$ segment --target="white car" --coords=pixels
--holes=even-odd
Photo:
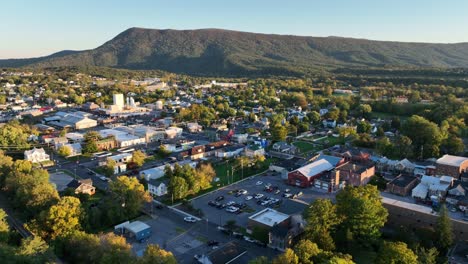
[[[238,191],[238,193],[244,195],[248,193],[247,190],[243,189],[242,189]]]
[[[184,221],[191,223],[195,223],[197,220],[193,217],[184,217]]]
[[[101,179],[103,181],[107,181],[107,178],[104,176],[100,176],[99,179]]]
[[[227,206],[231,206],[235,204],[235,202],[233,201],[228,201],[230,202],[226,203]]]
[[[256,194],[254,198],[256,199],[260,199],[264,197],[264,195],[262,194]]]
[[[257,180],[256,185],[262,185],[264,183],[262,181],[258,181]]]
[[[245,236],[244,235],[244,240],[249,242],[254,243],[255,241],[255,240],[249,237]]]
[[[247,196],[246,195],[245,200],[249,201],[249,200],[253,199],[253,196]]]
[[[285,198],[289,198],[293,196],[294,195],[290,193],[286,193],[283,195]]]

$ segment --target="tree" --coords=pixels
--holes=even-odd
[[[120,207],[124,209],[122,215],[130,218],[136,216],[143,206],[145,202],[151,201],[151,197],[145,189],[143,185],[139,182],[137,178],[124,176],[119,176],[116,180],[111,182],[109,185],[109,189],[111,192],[115,207]]]
[[[434,157],[439,155],[439,148],[443,138],[440,130],[436,124],[420,116],[414,115],[404,122],[401,129],[403,134],[411,139],[413,147],[414,153],[422,153],[422,156],[418,155],[421,158],[427,158]]]
[[[376,149],[378,153],[384,156],[388,156],[387,157],[393,153],[393,145],[389,139],[390,138],[384,137],[376,141]]]
[[[41,237],[37,236],[31,236],[21,241],[21,245],[19,249],[19,254],[32,257],[40,257],[45,254],[49,253],[49,247],[48,245]]]
[[[377,240],[380,235],[380,230],[386,222],[388,214],[387,210],[382,205],[380,194],[376,186],[370,185],[355,187],[348,186],[337,194],[336,198],[338,214],[345,218],[341,226],[339,227],[345,230],[349,230],[351,233],[357,240],[366,244]]]
[[[448,211],[445,204],[442,204],[439,211],[439,215],[437,221],[437,227],[436,231],[439,248],[442,252],[446,252],[450,247],[453,243],[453,235],[450,217],[449,218]]]
[[[131,250],[131,246],[126,241],[124,237],[116,235],[112,233],[107,233],[109,234],[103,235],[99,238],[101,246],[102,253],[99,263],[109,264],[118,263],[134,263],[135,261]]]
[[[279,255],[274,259],[273,258],[272,264],[299,264],[299,259],[297,255],[295,254],[293,250],[288,248],[283,254]]]
[[[186,197],[188,193],[189,189],[189,187],[187,183],[184,178],[176,176],[175,176],[170,179],[168,189],[169,193],[171,194],[174,199],[181,199]]]
[[[85,133],[83,137],[85,142],[88,143],[93,141],[97,141],[102,139],[102,138],[99,132],[95,131],[89,131]]]
[[[196,178],[199,182],[200,188],[203,190],[210,188],[214,178],[216,177],[216,173],[211,164],[207,163],[209,164],[200,164],[196,171],[195,172]]]
[[[307,114],[308,119],[309,117],[310,122],[312,122],[314,124],[318,124],[320,120],[320,114],[316,111],[312,111],[308,113]]]
[[[319,254],[322,251],[318,248],[317,244],[314,243],[309,240],[300,240],[295,246],[293,250],[298,257],[300,263],[303,264],[313,264],[312,258]]]
[[[18,120],[13,120],[0,127],[0,146],[4,149],[9,149],[14,148],[15,150],[22,149],[29,149],[30,145],[28,142],[28,138],[31,132],[30,126],[25,125],[21,125]]]
[[[71,155],[72,153],[72,151],[70,147],[65,145],[61,146],[58,150],[58,154],[62,156],[63,157],[67,157]]]
[[[304,212],[304,217],[307,223],[308,223],[305,230],[305,234],[307,238],[318,244],[319,248],[328,251],[334,250],[335,246],[332,238],[331,237],[331,232],[334,231],[335,227],[341,223],[343,219],[337,213],[337,208],[330,200],[326,199],[316,199]]]
[[[370,133],[372,128],[371,124],[369,122],[365,121],[360,121],[362,122],[358,122],[357,127],[357,132],[360,133]]]
[[[71,233],[76,230],[81,230],[80,220],[82,216],[82,212],[80,200],[77,198],[69,196],[65,196],[55,205],[51,206],[50,209],[41,213],[37,222],[33,222],[34,229],[40,233],[43,238],[47,238],[54,239],[65,236]]]
[[[465,147],[462,139],[453,134],[449,134],[448,136],[442,143],[441,149],[446,153],[451,154],[455,154],[455,155],[463,152]]]
[[[132,162],[136,164],[136,166],[140,167],[144,164],[146,156],[141,150],[137,150],[133,152],[132,157]]]
[[[90,141],[88,142],[87,142],[83,148],[83,152],[89,154],[95,153],[99,151],[98,147],[95,141]]]
[[[372,112],[372,107],[368,104],[361,104],[360,106],[359,104],[358,111],[360,115],[365,117]]]
[[[287,127],[282,125],[277,125],[273,127],[271,131],[273,141],[285,141],[286,137],[287,137],[288,131]]]
[[[9,237],[9,226],[7,220],[7,216],[6,212],[2,209],[0,209],[0,243],[3,242],[7,242]]]
[[[418,260],[419,264],[436,264],[437,262],[437,258],[439,254],[438,250],[434,247],[428,249],[421,247],[419,247],[416,252],[418,257]]]
[[[382,246],[378,253],[376,260],[376,264],[418,264],[418,259],[416,255],[412,250],[408,248],[406,244],[402,242],[387,242],[385,241]]]
[[[412,148],[412,142],[410,138],[406,136],[400,136],[395,140],[394,151],[394,155],[401,159],[405,158],[409,158],[412,157],[413,153]]]
[[[111,158],[107,158],[106,163],[106,165],[104,167],[104,173],[109,177],[115,174],[115,167],[117,166],[117,162],[113,159]]]
[[[158,245],[151,244],[149,245],[148,245],[141,259],[139,259],[138,263],[145,264],[177,264],[177,262],[175,258],[171,252],[165,250],[160,248]]]
[[[261,257],[256,257],[256,258],[249,261],[248,264],[270,264],[270,262],[267,257],[263,256],[259,256]]]

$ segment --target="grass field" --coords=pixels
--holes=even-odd
[[[297,141],[293,143],[292,144],[298,148],[299,148],[301,154],[302,153],[307,153],[313,151],[317,151],[320,149],[311,143],[306,142],[302,141]]]
[[[249,167],[244,165],[243,174],[241,168],[233,168],[234,161],[230,161],[222,162],[213,166],[216,172],[217,177],[221,180],[216,184],[220,185],[218,187],[233,183],[243,179],[261,172],[265,171],[274,160],[273,158],[267,158],[263,163],[261,167],[257,168],[255,166]],[[232,169],[235,171],[232,173]]]
[[[340,145],[345,143],[345,139],[340,137],[334,137],[330,136],[328,137],[317,141],[317,143],[323,144],[326,147],[328,147],[336,145]]]

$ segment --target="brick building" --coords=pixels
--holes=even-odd
[[[413,188],[417,185],[418,181],[418,178],[414,176],[410,175],[402,174],[404,175],[400,175],[391,181],[387,183],[386,190],[388,192],[402,196],[408,196]]]
[[[468,167],[468,158],[464,157],[449,155],[444,155],[443,157],[439,158],[436,162],[436,174],[439,175],[445,175],[453,177],[456,179],[459,179],[461,174],[466,171],[467,171]]]
[[[359,164],[351,162],[348,162],[336,168],[336,170],[340,171],[340,181],[345,181],[348,185],[355,186],[361,186],[366,185],[369,181],[371,177],[375,175],[375,165],[367,165]]]

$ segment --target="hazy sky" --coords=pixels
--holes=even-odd
[[[129,27],[139,27],[163,29],[182,29],[219,28],[253,32],[287,34],[314,36],[337,36],[399,41],[452,43],[457,42],[468,42],[468,1],[463,0],[235,0],[92,0],[0,0],[0,58],[14,58],[40,56],[66,49],[79,50],[95,48]]]

